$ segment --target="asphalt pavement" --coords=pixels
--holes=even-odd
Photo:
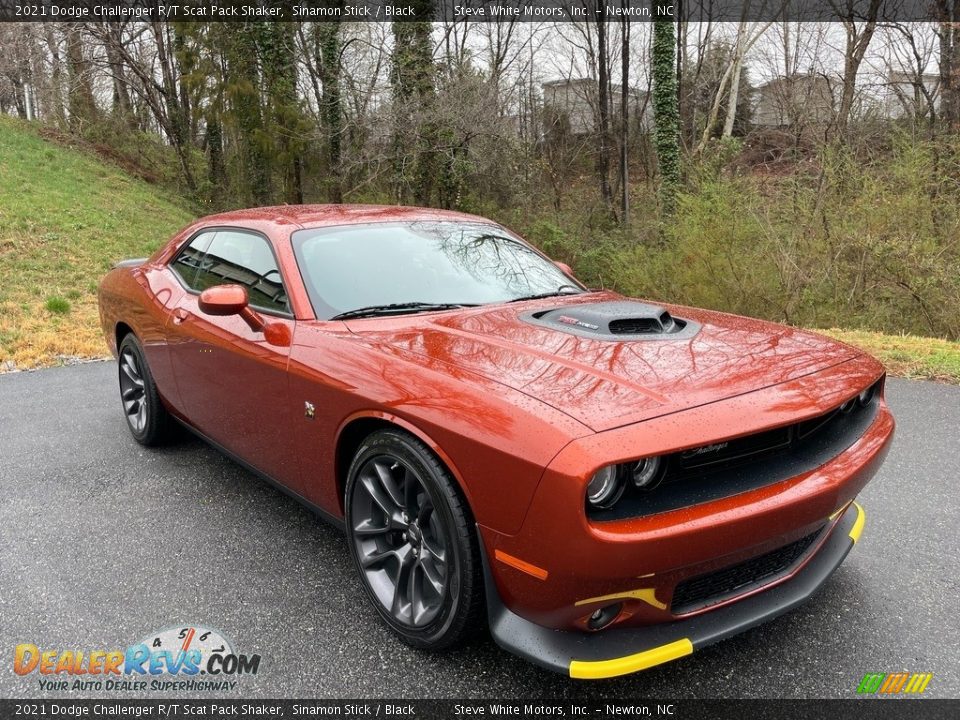
[[[20,643],[35,643],[41,650],[122,649],[159,629],[196,624],[221,630],[237,650],[262,657],[258,675],[243,677],[225,697],[354,698],[577,698],[852,697],[865,672],[933,672],[925,697],[960,697],[958,511],[960,492],[960,387],[890,379],[887,394],[898,423],[897,437],[884,467],[859,498],[867,513],[865,535],[821,592],[801,608],[766,625],[675,662],[627,678],[586,684],[544,671],[498,649],[488,635],[453,653],[429,654],[406,647],[383,626],[363,596],[341,533],[196,438],[157,451],[140,448],[127,433],[116,391],[116,364],[103,362],[0,377],[0,697],[90,697],[89,692],[40,691],[37,672],[22,677],[13,673],[13,648]],[[150,691],[109,693],[118,697],[155,696]]]

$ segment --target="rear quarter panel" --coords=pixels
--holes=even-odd
[[[180,403],[167,346],[168,339],[166,325],[170,312],[184,291],[164,270],[146,264],[134,267],[117,267],[110,271],[101,282],[99,289],[99,305],[101,325],[107,344],[115,358],[118,352],[117,333],[124,326],[129,327],[141,342],[152,374],[160,395],[171,409],[178,411]]]

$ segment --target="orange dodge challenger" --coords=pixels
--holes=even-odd
[[[846,345],[796,329],[716,312],[652,303],[585,288],[570,272],[500,225],[476,216],[416,208],[360,206],[283,206],[217,214],[190,225],[149,258],[121,262],[101,281],[100,310],[103,331],[119,362],[119,397],[131,433],[143,445],[162,443],[178,422],[344,529],[360,582],[381,618],[410,645],[432,649],[448,648],[486,624],[499,645],[542,666],[580,678],[613,677],[672,660],[779,615],[807,599],[824,583],[861,535],[865,514],[854,499],[882,463],[892,440],[895,423],[884,401],[884,370],[876,360]]]

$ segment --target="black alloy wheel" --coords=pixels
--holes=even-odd
[[[159,396],[139,341],[132,333],[128,333],[122,340],[118,349],[119,383],[121,401],[127,424],[134,438],[141,444],[147,446],[160,445],[172,436],[173,423]]]
[[[126,417],[132,432],[136,435],[142,433],[147,421],[145,390],[145,385],[139,359],[130,346],[124,349],[119,358],[120,372],[120,383],[121,397]]]
[[[480,626],[483,605],[478,540],[467,506],[449,473],[423,443],[402,431],[386,430],[373,433],[360,447],[350,467],[346,496],[346,517],[352,555],[365,590],[382,618],[407,642],[420,648],[441,649],[459,643]]]

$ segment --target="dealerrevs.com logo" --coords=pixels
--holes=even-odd
[[[36,675],[40,691],[229,691],[236,687],[240,676],[257,675],[262,657],[258,654],[236,653],[232,645],[219,631],[198,626],[168,628],[148,635],[125,649],[74,649],[64,650],[43,648],[31,643],[17,644],[14,655],[14,673],[23,676]]]

